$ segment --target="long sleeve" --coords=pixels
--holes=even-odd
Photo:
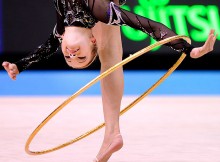
[[[95,0],[90,0],[90,4],[89,4],[94,16],[100,21],[101,21],[110,25],[126,25],[138,30],[140,30],[144,32],[155,39],[157,41],[158,41],[177,35],[177,34],[170,29],[164,25],[160,23],[133,13],[132,13],[121,8],[112,2],[107,1],[103,2],[102,0],[102,2]],[[166,44],[165,45],[170,47],[175,50],[179,52],[184,52],[188,55],[194,47],[186,42],[186,41],[182,39],[178,39]]]
[[[17,65],[19,72],[21,72],[25,70],[33,64],[43,60],[47,59],[54,54],[55,54],[59,47],[61,42],[60,37],[63,33],[64,32],[63,19],[57,9],[56,15],[57,13],[57,23],[55,26],[53,31],[50,35],[46,42],[42,44],[36,49],[28,54],[25,58],[23,58],[17,62],[14,63]]]
[[[56,52],[60,44],[58,38],[54,37],[54,36],[52,33],[49,38],[45,43],[41,45],[35,50],[31,52],[30,53],[29,55],[24,58],[23,58],[17,62],[14,63],[17,65],[19,72],[21,72],[25,70],[29,67],[34,63],[36,63],[42,60],[46,59],[52,55]]]

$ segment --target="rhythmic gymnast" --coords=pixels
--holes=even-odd
[[[98,40],[95,36],[94,26],[97,22],[101,22],[110,25],[116,26],[127,25],[135,29],[141,30],[158,41],[176,35],[174,32],[162,24],[135,14],[120,8],[116,1],[104,0],[54,0],[57,16],[57,23],[53,31],[48,40],[29,55],[15,63],[5,62],[2,64],[11,79],[15,80],[18,74],[33,64],[47,58],[56,52],[60,45],[66,61],[68,65],[74,68],[84,68],[90,65],[97,55],[97,50],[102,52],[100,59],[103,69],[108,69],[111,63],[120,61],[119,56],[111,57],[105,56],[112,50],[117,52],[121,50],[121,44],[115,48],[111,48],[114,41],[119,42],[121,41],[113,38],[120,32],[115,27],[115,31],[110,29],[114,37],[112,36],[108,46],[101,47],[101,50],[98,50],[99,45]],[[110,76],[103,80],[102,85],[103,98],[104,112],[104,116],[106,124],[105,137],[101,148],[95,160],[97,162],[106,162],[114,152],[119,150],[123,146],[122,136],[120,135],[119,120],[119,108],[121,97],[118,98],[113,96],[111,100],[109,98],[110,94],[116,94],[118,86],[120,87],[118,91],[120,95],[123,89],[123,82],[118,82],[119,78]],[[194,47],[182,39],[176,40],[166,44],[166,46],[170,47],[178,52],[183,52],[193,58],[199,58],[213,50],[217,35],[214,30],[211,30],[204,45],[200,47]],[[108,40],[103,39],[104,35],[103,34],[101,40],[108,44]],[[118,75],[122,80],[123,74],[119,71]],[[111,62],[107,66],[105,62]],[[104,90],[108,87],[110,91]],[[104,54],[103,54],[105,50],[108,51]],[[113,101],[117,101],[115,105]],[[105,31],[108,31],[107,26]]]

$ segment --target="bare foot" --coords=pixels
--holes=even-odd
[[[108,146],[105,150],[105,151],[102,152],[97,155],[96,159],[94,159],[94,162],[107,162],[113,153],[119,150],[123,147],[123,140],[121,135],[119,134],[115,136],[113,140]]]
[[[208,53],[212,51],[216,40],[218,36],[218,34],[215,35],[215,30],[211,30],[209,34],[208,38],[205,43],[202,47],[198,47],[193,49],[190,54],[191,58],[199,58]]]

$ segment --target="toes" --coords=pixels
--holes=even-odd
[[[213,50],[215,42],[216,42],[216,37],[217,39],[216,34],[215,36],[212,32],[212,34],[210,34],[206,42],[205,41],[205,46],[204,46],[207,51],[209,52]]]
[[[213,29],[211,29],[209,35],[214,34],[215,30]]]

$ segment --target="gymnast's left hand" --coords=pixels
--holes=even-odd
[[[14,64],[6,61],[2,63],[2,65],[7,72],[9,76],[12,80],[16,80],[16,77],[19,73],[19,71],[16,64]]]
[[[206,41],[204,45],[200,47],[194,48],[191,52],[190,54],[191,58],[199,58],[208,53],[212,51],[213,51],[214,47],[214,45],[218,36],[218,34],[215,34],[215,30],[211,29],[213,30],[210,30],[210,32]]]

